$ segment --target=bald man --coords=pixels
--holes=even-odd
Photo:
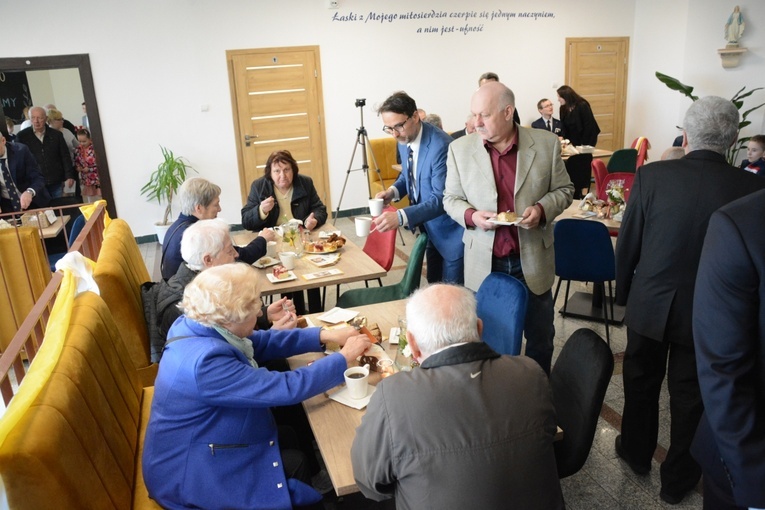
[[[476,291],[489,273],[495,271],[507,273],[525,283],[530,292],[526,318],[526,355],[534,359],[549,373],[553,349],[554,330],[553,321],[554,316],[551,289],[554,279],[554,261],[552,220],[572,203],[573,186],[560,156],[560,143],[557,136],[549,132],[521,127],[513,121],[515,98],[511,90],[500,82],[487,82],[475,92],[471,101],[471,111],[475,118],[476,132],[481,136],[464,136],[449,144],[444,205],[446,212],[466,229],[463,239],[464,249],[465,286]],[[519,226],[499,226],[492,222],[499,212],[513,211],[523,218]]]

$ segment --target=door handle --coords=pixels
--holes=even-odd
[[[258,138],[258,135],[252,135],[254,136],[246,135],[244,136],[245,144],[248,148],[249,147],[254,139]]]

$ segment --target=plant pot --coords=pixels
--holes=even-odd
[[[166,234],[171,225],[172,224],[167,224],[155,223],[155,232],[157,236],[159,245],[162,245]]]

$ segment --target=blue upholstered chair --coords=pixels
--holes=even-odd
[[[519,355],[521,351],[528,297],[526,286],[517,279],[504,273],[492,272],[482,283],[476,295],[478,316],[483,322],[483,340],[500,354],[513,355]]]
[[[607,282],[609,291],[607,297],[604,293],[602,302],[607,341],[610,346],[608,306],[610,302],[611,317],[613,318],[613,292],[611,283],[615,278],[615,255],[609,232],[605,225],[596,221],[577,219],[564,219],[556,222],[554,229],[555,255],[555,272],[559,279],[553,300],[556,301],[562,281],[567,282],[564,306],[561,314],[566,317],[566,303],[569,299],[570,281],[592,282],[596,285],[603,285]]]

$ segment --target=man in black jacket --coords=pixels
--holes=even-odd
[[[5,136],[0,133],[0,212],[4,213],[24,210],[31,208],[48,206],[49,199],[43,176],[34,158],[27,147],[23,145],[7,142]]]
[[[72,164],[72,160],[65,139],[61,133],[47,125],[47,113],[42,107],[32,107],[29,111],[32,126],[21,131],[17,137],[18,142],[27,146],[34,156],[44,176],[47,189],[51,198],[59,198],[63,196],[64,180],[69,188],[75,184],[76,175]]]
[[[703,409],[697,376],[692,327],[692,309],[697,268],[708,223],[713,212],[725,204],[765,187],[763,179],[725,163],[724,152],[736,141],[740,114],[731,101],[710,95],[697,101],[688,109],[683,124],[686,156],[681,159],[658,162],[642,167],[636,176],[622,224],[616,249],[617,304],[626,305],[625,323],[629,326],[623,373],[625,398],[621,435],[616,438],[616,451],[638,475],[648,473],[657,442],[660,388],[666,371],[670,396],[671,428],[670,445],[661,469],[661,499],[671,504],[679,503],[698,482],[701,472],[689,449]]]

